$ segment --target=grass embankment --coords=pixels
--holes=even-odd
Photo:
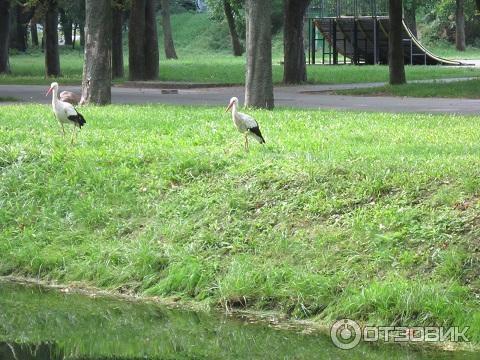
[[[342,90],[335,91],[336,94],[350,95],[391,96],[427,97],[454,98],[463,98],[478,99],[480,96],[478,89],[480,88],[480,80],[469,80],[465,81],[445,82],[423,83],[410,83],[403,85],[397,85],[395,86],[387,85],[379,87]]]
[[[14,102],[18,100],[17,98],[8,96],[0,96],[0,102]]]
[[[163,35],[159,34],[160,46],[160,81],[180,81],[227,84],[243,84],[245,73],[245,57],[234,58],[231,54],[228,30],[226,24],[220,24],[208,18],[208,14],[183,13],[172,15],[172,26],[177,52],[179,56],[178,60],[165,60],[163,49]],[[388,66],[365,66],[359,67],[347,65],[331,66],[316,65],[307,67],[309,82],[315,84],[378,82],[388,82]],[[12,75],[0,75],[0,84],[47,84],[51,79],[44,79],[44,55],[38,51],[27,54],[11,56]],[[406,66],[408,80],[431,79],[480,76],[479,70],[471,68],[458,68],[435,66]],[[83,64],[83,53],[81,49],[74,50],[62,49],[61,61],[62,77],[58,80],[62,84],[81,84]],[[281,83],[283,76],[283,67],[279,64],[283,57],[283,50],[281,34],[275,37],[273,44],[273,75],[275,83]],[[128,56],[125,55],[125,73],[128,77]],[[126,78],[114,80],[122,83]]]
[[[451,59],[456,59],[463,60],[467,59],[478,60],[480,59],[480,49],[477,47],[467,46],[466,51],[459,51],[455,48],[454,44],[448,44],[442,43],[444,44],[432,45],[433,46],[426,45],[426,48],[436,55],[444,58]]]
[[[104,288],[147,295],[177,296],[211,305],[279,310],[296,317],[313,317],[327,322],[340,316],[378,324],[471,326],[468,335],[474,342],[480,342],[479,255],[480,125],[476,118],[420,115],[395,115],[318,111],[252,111],[261,124],[268,145],[252,144],[250,154],[243,151],[241,138],[222,109],[156,106],[87,108],[81,110],[88,122],[74,148],[64,141],[47,105],[2,106],[0,132],[0,275],[13,274],[67,282],[77,281]]]

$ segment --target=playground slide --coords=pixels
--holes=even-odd
[[[352,59],[356,56],[357,63],[362,64],[388,64],[388,36],[390,25],[388,17],[362,17],[358,18],[350,17],[339,17],[337,18],[323,18],[313,20],[316,28],[319,30],[325,40],[325,46],[328,56],[332,57],[332,51],[328,51],[334,47],[337,53],[346,57]],[[466,65],[458,61],[445,59],[435,55],[426,49],[412,33],[409,29],[407,25],[403,22],[403,39],[405,63],[415,65]]]
[[[447,59],[437,56],[424,47],[411,31],[405,22],[402,20],[403,24],[404,32],[406,32],[411,40],[413,41],[418,48],[426,54],[426,56],[433,60],[438,62],[438,64],[443,65],[467,65],[459,61]]]

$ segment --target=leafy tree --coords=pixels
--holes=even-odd
[[[92,103],[102,105],[111,103],[111,0],[86,0],[86,24],[85,28],[86,34],[85,55],[82,84],[82,95],[81,104],[87,104]]]
[[[72,37],[73,23],[70,17],[63,8],[59,8],[60,17],[60,21],[62,29],[64,35],[65,45],[72,45]]]
[[[146,0],[145,21],[145,74],[147,80],[157,79],[159,74],[159,58],[158,37],[156,15],[156,8],[157,0]]]
[[[417,31],[417,27],[416,14],[418,2],[423,0],[404,0],[404,19],[407,25],[411,31],[415,36],[418,36]]]
[[[456,0],[456,10],[455,14],[456,28],[456,49],[460,51],[465,51],[466,46],[465,31],[465,23],[464,4],[464,0]]]
[[[173,39],[171,26],[170,19],[170,7],[169,0],[160,0],[161,6],[162,26],[163,30],[164,42],[164,48],[165,54],[167,59],[176,59],[178,58],[176,53],[174,44]]]
[[[80,45],[84,47],[85,35],[84,37],[85,17],[85,13],[86,7],[85,0],[59,0],[59,5],[65,13],[65,17],[69,19],[74,25],[74,31],[75,33],[78,26],[80,33]],[[71,44],[74,46],[74,43]]]
[[[159,65],[158,40],[156,28],[155,5],[154,0],[132,0],[131,3],[129,29],[129,76],[130,80],[150,80],[158,77]]]
[[[37,29],[37,21],[38,21],[37,17],[37,13],[35,8],[33,8],[33,15],[31,19],[30,20],[30,30],[32,46],[39,46],[38,34]]]
[[[29,22],[33,15],[32,9],[26,4],[25,0],[17,0],[12,4],[14,5],[11,10],[11,14],[10,18],[11,22],[10,35],[10,48],[12,48],[22,52],[25,52],[27,48],[27,26]]]
[[[303,32],[304,32],[304,17],[311,0],[284,0],[284,77],[283,79],[284,83],[293,84],[297,84],[307,80],[307,75],[305,61],[306,63]]]
[[[246,17],[247,21],[246,32],[246,42],[247,62],[245,92],[245,105],[248,106],[271,109],[274,107],[274,101],[272,75],[272,59],[271,22],[272,0],[259,1],[253,0],[246,0]]]
[[[245,17],[244,0],[207,0],[208,8],[213,20],[220,21],[226,20],[227,22],[232,43],[232,48],[234,56],[240,56],[244,53],[244,49],[240,40],[241,39],[245,39]]]
[[[43,4],[45,11],[45,21],[44,25],[45,41],[45,68],[46,76],[52,76],[56,77],[60,75],[60,62],[58,44],[58,4],[57,0],[44,0]]]
[[[124,76],[123,49],[123,18],[125,7],[124,9],[125,4],[124,0],[113,0],[112,3],[112,78],[119,78]]]
[[[424,0],[419,2],[418,8],[426,14],[424,21],[426,25],[422,33],[422,40],[426,42],[436,42],[439,40],[445,40],[451,42],[456,43],[457,29],[457,21],[460,17],[456,16],[457,10],[457,4],[456,0],[440,0],[436,1],[430,0]],[[471,44],[478,43],[480,36],[480,23],[479,18],[476,14],[476,0],[464,0],[463,3],[464,11],[463,11],[465,27],[465,44]],[[462,25],[460,23],[460,32]]]
[[[234,56],[240,56],[245,52],[240,42],[238,34],[235,23],[235,13],[231,4],[231,0],[223,0],[223,6],[225,17],[227,20],[228,25],[232,43],[233,53]]]
[[[9,44],[10,22],[10,0],[0,0],[0,73],[10,73],[9,58]]]
[[[404,64],[404,57],[402,39],[403,28],[402,19],[402,0],[389,0],[389,16],[390,20],[389,43],[388,59],[389,63],[389,82],[393,85],[403,84],[406,82]]]

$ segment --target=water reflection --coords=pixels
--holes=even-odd
[[[292,331],[276,330],[260,324],[247,324],[239,320],[228,319],[219,315],[169,309],[151,304],[134,303],[103,298],[91,298],[80,295],[50,291],[37,287],[0,283],[0,360],[101,359],[137,359],[141,358],[166,359],[340,359],[435,359],[477,358],[474,354],[419,351],[397,346],[372,346],[362,345],[350,351],[336,349],[327,337],[319,335],[303,335]]]
[[[58,348],[55,344],[44,343],[36,344],[22,344],[5,342],[0,344],[0,359],[5,360],[43,360],[60,359],[64,359],[64,355]]]

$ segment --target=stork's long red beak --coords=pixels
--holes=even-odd
[[[45,96],[48,96],[53,89],[54,88],[50,87]]]
[[[228,112],[232,106],[233,104],[233,102],[230,102],[228,106],[225,111],[226,112]]]

